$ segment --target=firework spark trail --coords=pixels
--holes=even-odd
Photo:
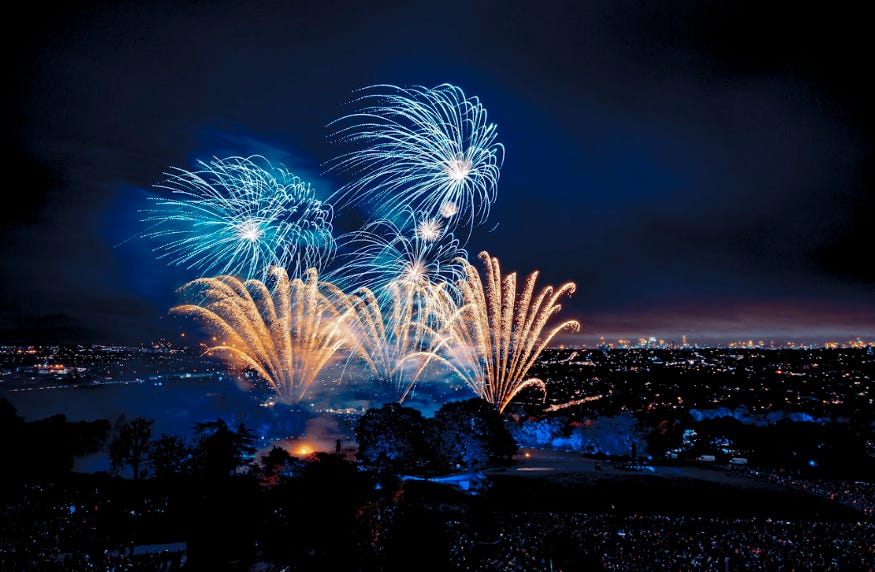
[[[376,85],[362,89],[363,94],[352,102],[361,106],[357,111],[332,122],[329,126],[336,129],[332,134],[333,140],[361,145],[358,149],[341,155],[328,163],[329,170],[349,172],[359,177],[338,190],[331,200],[340,208],[349,204],[370,204],[376,218],[396,219],[408,207],[425,212],[428,218],[442,217],[454,228],[463,223],[470,229],[486,220],[496,196],[497,183],[504,157],[504,147],[496,142],[497,126],[487,120],[487,112],[476,96],[468,98],[459,87],[443,84],[430,89],[422,86],[404,88],[388,85]]]
[[[244,278],[265,277],[263,270],[272,266],[284,267],[298,277],[311,266],[321,271],[333,257],[337,246],[332,234],[333,211],[329,205],[316,199],[313,188],[281,166],[274,166],[262,156],[215,158],[209,162],[198,161],[199,170],[175,169],[164,182],[154,186],[171,192],[170,196],[151,197],[155,207],[143,211],[146,215],[141,222],[153,223],[141,237],[159,241],[155,251],[170,264],[201,271],[208,275],[233,274]]]
[[[319,374],[347,340],[338,326],[338,311],[321,289],[326,287],[320,283],[315,269],[306,270],[304,277],[291,280],[284,268],[272,267],[268,274],[275,282],[272,292],[264,282],[252,279],[242,282],[237,278],[225,275],[212,278],[200,278],[184,285],[179,291],[195,303],[183,304],[170,309],[172,313],[193,317],[212,333],[219,343],[207,349],[206,354],[218,356],[233,368],[253,370],[269,384],[281,402],[291,404],[301,401]]]
[[[562,308],[557,301],[564,295],[571,295],[575,290],[575,284],[569,281],[558,288],[546,286],[534,297],[538,271],[534,271],[527,277],[522,291],[517,294],[517,274],[512,273],[502,278],[499,261],[484,251],[478,256],[486,265],[485,280],[471,263],[465,262],[466,278],[457,284],[461,304],[442,332],[442,340],[433,350],[477,395],[493,404],[501,413],[520,391],[528,387],[536,387],[546,392],[546,385],[538,378],[527,378],[528,371],[553,338],[562,331],[579,331],[579,322],[572,320],[563,322],[544,333],[548,320]]]
[[[406,222],[400,226],[389,220],[379,220],[366,224],[363,228],[339,237],[339,243],[347,251],[338,256],[338,263],[328,276],[330,281],[344,285],[348,291],[360,287],[365,287],[374,292],[380,293],[381,300],[394,292],[387,285],[400,280],[412,282],[421,285],[454,284],[465,275],[462,260],[468,256],[453,234],[433,220],[406,210]]]
[[[340,315],[339,321],[347,332],[351,352],[364,360],[375,379],[392,389],[399,403],[403,402],[435,356],[432,349],[442,340],[436,330],[444,325],[449,308],[455,308],[455,304],[443,285],[397,280],[385,285],[386,294],[378,297],[369,288],[360,288],[347,296],[339,292],[333,298]]]

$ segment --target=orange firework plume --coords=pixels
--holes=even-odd
[[[172,313],[190,315],[203,324],[221,342],[205,351],[209,355],[217,355],[232,367],[253,370],[265,380],[276,393],[280,401],[290,404],[299,402],[322,370],[345,341],[337,326],[338,312],[321,290],[316,269],[306,271],[303,279],[290,280],[284,268],[272,267],[269,274],[276,280],[272,290],[258,280],[241,281],[234,277],[225,275],[212,278],[201,278],[186,284],[179,290],[190,299],[196,299],[198,304],[182,304],[171,309]]]
[[[484,251],[478,256],[486,265],[485,282],[470,263],[465,262],[466,278],[457,284],[462,303],[453,319],[449,320],[441,350],[444,360],[463,381],[482,398],[494,404],[500,413],[520,391],[528,387],[536,387],[547,393],[544,382],[536,378],[527,378],[527,373],[542,352],[556,335],[563,331],[579,331],[579,322],[572,320],[563,322],[544,333],[548,320],[562,308],[558,301],[562,295],[571,295],[577,286],[570,281],[557,288],[546,286],[535,296],[535,285],[539,272],[534,270],[526,279],[522,291],[517,295],[517,274],[512,273],[502,278],[498,259]]]

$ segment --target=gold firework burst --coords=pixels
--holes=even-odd
[[[573,294],[576,287],[571,281],[556,288],[547,285],[535,296],[535,286],[539,272],[534,270],[526,279],[522,291],[517,294],[517,276],[514,272],[502,278],[499,261],[484,251],[478,256],[486,265],[485,281],[476,268],[466,261],[464,265],[466,278],[457,283],[461,302],[454,316],[447,323],[439,349],[445,363],[479,396],[493,404],[501,413],[520,391],[528,387],[536,387],[547,393],[543,380],[527,377],[528,371],[553,338],[562,331],[579,331],[579,322],[572,320],[563,322],[545,332],[548,320],[561,309],[560,296]]]
[[[234,277],[225,275],[212,278],[201,278],[185,284],[180,290],[183,295],[199,302],[179,305],[171,309],[172,313],[191,316],[213,334],[218,344],[208,348],[206,354],[216,356],[235,368],[254,370],[266,381],[283,403],[298,403],[305,395],[316,378],[346,340],[338,327],[338,312],[323,292],[315,269],[306,270],[303,278],[290,279],[284,268],[272,267],[269,274],[275,281],[272,289],[262,282],[254,279],[243,282]]]

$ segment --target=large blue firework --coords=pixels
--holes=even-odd
[[[152,198],[155,207],[143,211],[146,215],[141,221],[151,224],[142,236],[160,242],[155,249],[159,259],[165,259],[171,264],[199,271],[206,275],[233,274],[244,278],[263,277],[268,267],[277,266],[286,269],[292,276],[301,276],[308,267],[320,270],[330,261],[337,249],[332,230],[333,209],[317,199],[311,186],[292,174],[282,165],[273,165],[262,156],[255,156],[216,158],[208,162],[198,161],[198,169],[193,171],[175,168],[165,181],[154,186],[170,193]]]
[[[439,218],[406,211],[403,225],[384,219],[370,222],[359,230],[341,236],[339,240],[345,252],[338,256],[336,267],[327,274],[327,279],[350,289],[363,286],[376,293],[387,293],[389,284],[403,282],[418,285],[437,285],[443,283],[452,289],[458,280],[464,277],[464,262],[467,258],[467,253],[460,245],[459,241]]]
[[[331,123],[333,140],[360,146],[328,163],[329,169],[353,174],[356,179],[340,188],[332,202],[339,207],[348,204],[364,204],[375,218],[398,219],[406,207],[431,217],[440,218],[453,229],[462,224],[470,228],[485,221],[496,196],[497,184],[504,155],[504,146],[496,142],[497,126],[487,120],[487,112],[477,97],[466,97],[461,89],[448,83],[432,88],[417,86],[404,88],[388,85],[377,85],[364,88],[354,103],[360,106],[358,110]]]

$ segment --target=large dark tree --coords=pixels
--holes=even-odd
[[[164,479],[182,475],[188,472],[192,455],[192,451],[181,437],[173,435],[162,434],[159,438],[150,442],[147,453],[148,463],[155,478]]]
[[[139,480],[141,473],[141,468],[145,461],[152,432],[154,421],[141,417],[137,417],[129,422],[123,419],[116,424],[116,432],[108,447],[113,470],[117,471],[126,465],[131,467],[134,480]]]
[[[6,399],[0,399],[0,454],[4,459],[15,460],[19,470],[12,470],[7,466],[6,470],[0,471],[0,477],[3,481],[10,480],[18,480],[27,476],[31,471],[30,457],[35,456],[29,453],[37,447],[29,446],[25,437],[27,426],[24,419],[17,415],[17,411],[10,401]],[[0,492],[0,498],[3,498],[8,489],[4,486]]]
[[[487,402],[477,397],[467,400],[445,403],[437,412],[431,422],[432,430],[436,436],[439,451],[444,462],[451,467],[457,466],[464,467],[470,471],[488,465],[507,463],[517,450],[516,444],[505,425],[504,418]]]
[[[222,418],[212,421],[194,424],[195,444],[192,450],[191,468],[194,486],[184,500],[188,520],[186,524],[189,560],[186,567],[196,571],[231,570],[246,570],[249,563],[254,559],[259,518],[259,486],[257,480],[247,476],[231,478],[239,467],[255,456],[254,435],[243,423],[231,428]]]
[[[218,419],[214,421],[195,424],[194,428],[197,438],[197,443],[193,452],[193,463],[195,472],[205,477],[212,478],[226,477],[232,475],[239,466],[243,465],[246,459],[254,456],[256,450],[253,444],[255,439],[254,435],[248,427],[241,423],[234,429],[230,428],[224,420]]]
[[[426,435],[426,421],[418,410],[401,406],[397,403],[388,403],[379,408],[368,410],[360,419],[356,425],[355,432],[359,448],[357,457],[383,474],[415,470],[424,465],[427,458]]]
[[[368,555],[362,539],[371,533],[362,517],[363,509],[369,501],[374,490],[374,483],[368,472],[359,471],[356,465],[333,453],[315,453],[294,478],[284,479],[276,486],[269,489],[270,520],[264,534],[264,550],[299,571],[354,570],[374,570],[363,565]]]

